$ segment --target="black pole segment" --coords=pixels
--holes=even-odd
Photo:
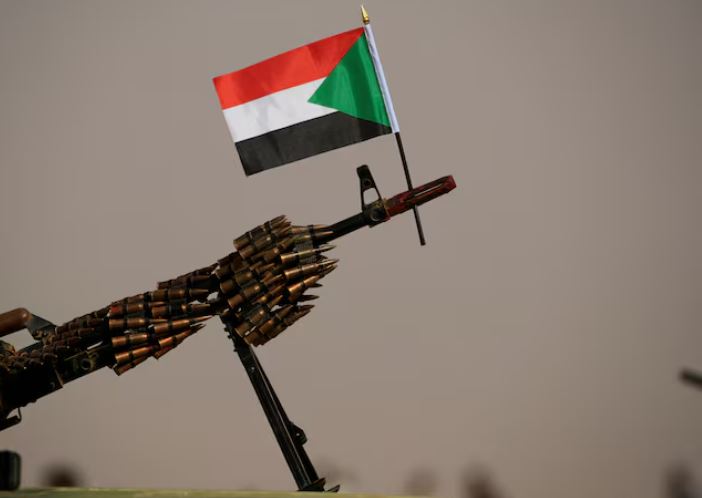
[[[398,131],[394,133],[401,158],[402,163],[407,184],[409,190],[413,189],[413,186],[410,174],[400,132]],[[413,206],[413,211],[416,223],[419,239],[422,246],[426,245],[423,229],[418,209],[416,206]]]

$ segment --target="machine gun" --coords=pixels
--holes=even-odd
[[[216,315],[220,318],[251,381],[300,491],[324,491],[324,480],[318,477],[302,446],[307,441],[304,432],[289,420],[252,347],[262,345],[278,335],[312,310],[313,305],[304,303],[317,299],[307,291],[321,286],[320,280],[336,268],[338,261],[324,255],[334,247],[329,242],[366,226],[371,227],[453,190],[456,185],[452,176],[447,176],[387,199],[382,198],[368,167],[364,165],[357,169],[360,185],[362,211],[332,225],[292,225],[285,216],[279,216],[247,232],[234,240],[235,251],[208,266],[159,283],[157,289],[122,299],[98,310],[57,326],[21,307],[0,315],[0,337],[27,328],[36,342],[16,352],[8,342],[0,341],[0,431],[21,422],[20,408],[62,388],[65,384],[107,366],[121,375],[152,357],[157,359],[169,352],[204,326],[204,322]],[[363,198],[370,189],[375,191],[378,199],[367,204]]]

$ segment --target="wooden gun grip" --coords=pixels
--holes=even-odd
[[[16,308],[16,309],[0,314],[0,337],[24,329],[32,316],[26,308]]]

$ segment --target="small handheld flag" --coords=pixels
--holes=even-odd
[[[412,187],[397,120],[367,14],[362,6],[363,27],[338,34],[286,52],[240,70],[215,77],[213,81],[225,119],[247,176],[328,151],[391,133],[395,135],[403,165],[408,188]],[[421,245],[425,243],[418,212],[415,206],[414,212]]]
[[[243,69],[214,78],[214,83],[226,121],[247,175],[253,174],[334,149],[393,132],[391,117],[395,114],[387,110],[363,28],[357,28],[292,50]]]

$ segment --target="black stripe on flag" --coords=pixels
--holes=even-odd
[[[235,143],[247,176],[288,163],[382,135],[392,133],[391,128],[381,124],[357,118],[341,112],[336,112]]]

